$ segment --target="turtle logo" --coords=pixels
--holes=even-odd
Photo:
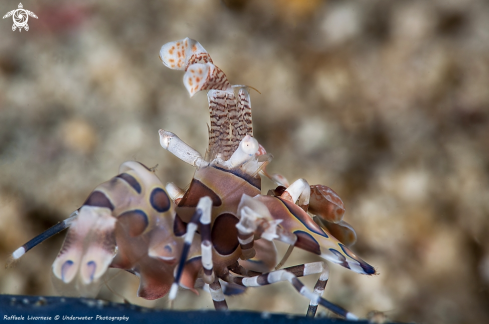
[[[20,33],[23,27],[27,32],[29,29],[29,27],[27,23],[28,21],[28,16],[38,19],[38,17],[32,12],[28,10],[23,9],[23,5],[19,2],[18,8],[9,12],[5,15],[4,14],[3,19],[13,16],[13,21],[12,30],[15,31],[18,27],[18,29]]]

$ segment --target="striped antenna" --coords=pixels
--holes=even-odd
[[[11,256],[8,260],[5,267],[7,268],[11,266],[14,262],[21,258],[24,254],[36,246],[55,235],[68,228],[69,228],[72,223],[78,215],[78,210],[70,214],[70,217],[58,223],[34,238],[29,241],[14,251]]]
[[[253,136],[252,116],[251,111],[251,107],[250,96],[248,92],[245,87],[239,89],[238,94],[238,108],[240,123],[240,129],[239,133],[243,135],[241,136],[248,135]]]
[[[207,95],[208,97],[210,120],[209,146],[208,150],[210,154],[209,160],[213,160],[216,156],[220,154],[221,159],[225,161],[229,159],[237,147],[242,138],[239,138],[237,131],[237,124],[239,120],[235,95],[232,91],[210,90]]]

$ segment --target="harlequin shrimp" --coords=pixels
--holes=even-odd
[[[247,86],[231,84],[222,70],[215,65],[206,50],[195,40],[186,38],[162,46],[160,53],[161,62],[168,68],[185,71],[183,82],[190,95],[206,89],[210,116],[209,144],[204,157],[171,132],[159,129],[160,143],[162,147],[196,169],[188,189],[184,190],[170,182],[164,187],[152,170],[137,162],[130,161],[122,164],[118,175],[94,189],[83,205],[71,216],[22,246],[12,254],[12,259],[18,259],[37,244],[68,227],[68,232],[63,245],[53,264],[53,274],[64,284],[76,283],[78,287],[91,287],[97,283],[109,267],[123,269],[140,277],[138,296],[150,300],[160,298],[168,294],[171,302],[177,297],[179,287],[190,289],[203,288],[210,292],[215,308],[219,310],[227,309],[225,289],[241,292],[250,287],[257,287],[284,281],[289,283],[302,295],[310,300],[307,315],[313,317],[319,304],[344,318],[357,319],[353,314],[323,298],[322,294],[329,278],[329,269],[324,261],[302,264],[286,268],[282,267],[295,246],[361,274],[372,275],[376,273],[374,268],[354,254],[348,247],[356,242],[356,234],[352,227],[342,220],[345,210],[343,203],[334,190],[322,185],[309,185],[305,179],[298,179],[290,185],[284,176],[268,175],[266,168],[273,158],[253,136],[251,105]],[[261,176],[268,177],[279,185],[265,195],[261,194]],[[315,274],[320,276],[312,292],[298,278]],[[289,248],[278,264],[274,240],[288,244]]]

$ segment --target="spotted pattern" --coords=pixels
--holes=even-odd
[[[123,180],[129,184],[138,194],[140,194],[142,190],[141,186],[137,180],[132,176],[131,175],[126,173],[122,173],[117,176],[117,178],[119,178]]]
[[[238,231],[236,225],[239,221],[235,215],[228,213],[223,213],[217,217],[213,225],[211,235],[212,242],[216,251],[222,255],[230,255],[236,250],[239,245],[238,236]]]
[[[110,210],[114,210],[114,206],[113,205],[109,199],[103,192],[97,191],[93,191],[87,199],[83,205],[87,206],[102,207],[109,208]]]
[[[65,276],[70,267],[73,266],[74,262],[72,260],[68,260],[66,261],[65,261],[61,268],[61,276],[63,281],[65,281]]]
[[[89,273],[90,281],[93,281],[94,279],[94,275],[97,267],[95,261],[89,261],[86,265],[89,270]]]
[[[122,213],[118,218],[118,223],[124,227],[131,237],[135,237],[141,235],[148,226],[148,217],[144,211],[137,209],[138,210],[133,210]]]
[[[150,203],[153,208],[157,211],[161,213],[165,212],[169,210],[171,206],[171,202],[170,199],[165,191],[161,188],[156,188],[151,192],[150,199]]]

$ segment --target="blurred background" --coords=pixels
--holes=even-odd
[[[22,5],[40,18],[29,18],[30,31],[11,31],[12,17],[0,21],[0,260],[5,260],[16,248],[64,218],[81,205],[94,187],[116,175],[120,164],[127,160],[138,160],[149,166],[158,165],[156,173],[163,182],[174,182],[184,188],[190,181],[194,170],[159,147],[158,128],[172,131],[203,154],[207,145],[207,101],[205,92],[190,98],[182,83],[183,72],[166,69],[157,57],[162,44],[189,36],[199,41],[233,83],[253,86],[262,93],[251,92],[255,137],[275,157],[268,171],[281,173],[291,181],[304,176],[310,183],[331,186],[343,199],[347,211],[345,219],[355,227],[359,239],[353,250],[378,269],[379,276],[364,277],[333,264],[325,297],[364,318],[371,310],[381,311],[394,320],[421,323],[480,323],[489,321],[489,2],[481,0],[390,1],[386,0],[352,1],[289,0],[83,1],[26,0]],[[58,235],[28,253],[13,269],[0,269],[0,294],[58,295],[51,282],[51,266],[65,235]],[[285,283],[247,291],[244,295],[228,299],[229,308],[305,314],[308,302]],[[167,299],[149,303],[136,297],[138,278],[115,271],[99,296],[164,309]],[[210,296],[204,291],[199,298],[188,292],[181,292],[175,308],[213,308]],[[296,250],[287,265],[315,261],[315,256]],[[0,15],[18,7],[18,1],[1,1]],[[316,277],[303,280],[312,288]],[[273,185],[264,181],[264,193]]]

